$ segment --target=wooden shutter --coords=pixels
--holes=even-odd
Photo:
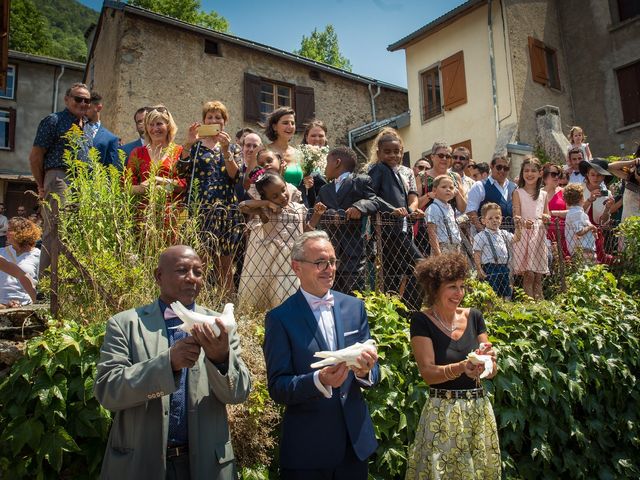
[[[14,152],[15,147],[15,143],[16,121],[16,110],[13,108],[8,108],[9,114],[9,123],[8,136],[9,150]]]
[[[463,51],[460,51],[455,54],[442,61],[440,67],[442,80],[443,102],[443,106],[445,110],[450,110],[467,102],[466,83],[464,64],[464,58]]]
[[[545,47],[544,43],[532,37],[528,37],[528,41],[530,60],[533,81],[544,85],[548,85],[548,75],[546,61]]]
[[[260,77],[247,73],[245,73],[244,78],[244,121],[256,123],[261,120],[260,107],[260,95],[261,81]]]
[[[640,62],[627,66],[616,71],[618,82],[624,125],[629,125],[640,122],[640,90],[637,85],[640,85]]]
[[[315,118],[315,97],[313,88],[301,86],[295,86],[295,100],[296,122],[296,131],[303,131],[306,123],[307,123]]]

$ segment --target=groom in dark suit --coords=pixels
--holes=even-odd
[[[372,187],[370,177],[353,173],[357,165],[357,157],[354,151],[347,147],[337,147],[328,153],[325,176],[331,182],[321,187],[317,200],[327,206],[327,219],[322,226],[327,232],[332,240],[339,262],[336,274],[334,289],[341,292],[350,294],[354,291],[364,289],[365,269],[365,244],[363,222],[366,216],[373,215],[378,211],[378,199]],[[332,217],[338,217],[337,221],[331,221]]]
[[[363,352],[357,359],[359,367],[347,367],[344,363],[315,370],[309,366],[318,359],[313,356],[318,351],[341,349],[370,338],[367,316],[361,300],[331,290],[335,274],[336,258],[334,250],[325,231],[310,231],[297,238],[292,249],[292,267],[300,281],[300,290],[267,314],[264,347],[270,396],[277,402],[285,405],[280,444],[280,472],[282,480],[312,480],[316,479],[353,480],[367,480],[367,459],[376,450],[377,444],[368,408],[360,390],[374,386],[380,379],[376,353]]]
[[[98,150],[100,163],[106,166],[111,165],[122,170],[122,163],[119,158],[119,138],[103,126],[100,117],[103,107],[102,96],[95,92],[91,92],[91,103],[87,113],[87,117],[89,121],[84,128],[85,134],[91,141],[91,145]]]

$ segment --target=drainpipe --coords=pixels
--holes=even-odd
[[[59,88],[59,82],[63,75],[65,70],[65,66],[61,64],[61,70],[55,81],[54,90],[53,112],[55,113],[57,110],[57,103]]]
[[[376,112],[375,99],[379,96],[381,92],[381,87],[377,84],[376,83],[377,89],[377,91],[375,95],[373,94],[372,87],[373,84],[369,84],[368,87],[371,99],[372,121],[371,123],[375,123],[377,120],[376,116]]]
[[[487,0],[488,10],[488,22],[489,44],[489,56],[491,73],[492,95],[494,115],[494,122],[496,137],[497,138],[499,130],[497,96],[497,79],[494,50],[493,32],[492,21],[492,0]]]

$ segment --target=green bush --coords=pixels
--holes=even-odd
[[[60,324],[50,322],[48,330],[41,337],[30,340],[27,345],[25,356],[13,366],[11,373],[0,385],[0,468],[4,478],[18,479],[23,478],[53,479],[64,478],[97,478],[111,421],[109,412],[100,406],[93,396],[93,383],[99,351],[104,333],[104,325],[99,323],[84,326],[74,322]]]
[[[640,216],[626,218],[618,227],[617,233],[624,243],[624,247],[621,253],[621,262],[619,270],[621,287],[628,292],[640,292]]]

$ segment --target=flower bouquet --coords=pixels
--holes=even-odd
[[[305,177],[310,175],[314,172],[324,173],[326,166],[326,158],[330,148],[326,146],[322,147],[305,144],[299,146],[299,149],[301,157],[300,162],[301,168]]]

